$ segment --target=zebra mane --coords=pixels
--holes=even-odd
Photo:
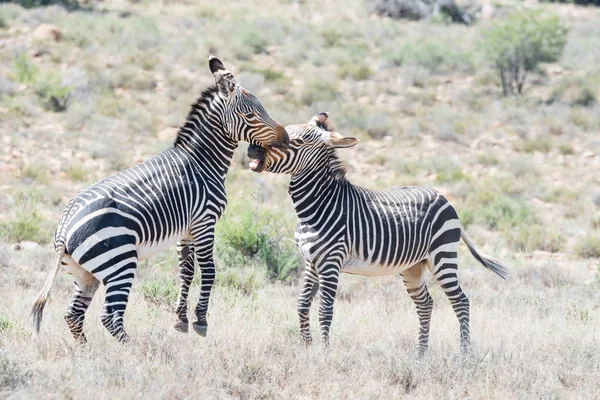
[[[342,160],[338,156],[336,151],[334,148],[330,148],[329,155],[329,163],[330,171],[334,178],[335,179],[340,181],[346,179],[347,168],[344,164]]]
[[[335,130],[336,129],[334,124],[327,119],[323,122],[319,120],[315,121],[317,126],[317,127],[328,132],[334,132]]]
[[[195,124],[193,120],[196,115],[203,109],[202,104],[210,103],[214,97],[218,94],[218,89],[215,83],[207,88],[202,91],[200,95],[196,100],[191,106],[186,118],[185,122],[179,127],[176,139],[174,144],[180,143],[184,141],[184,136],[187,136],[189,134],[184,133],[185,127],[193,131]]]

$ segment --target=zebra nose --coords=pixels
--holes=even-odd
[[[287,149],[289,146],[289,137],[287,132],[283,126],[282,125],[278,125],[276,129],[275,129],[277,137],[275,141],[272,144],[273,147],[283,149]]]

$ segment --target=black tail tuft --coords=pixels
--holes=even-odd
[[[468,236],[464,230],[461,230],[461,237],[467,246],[471,253],[482,265],[502,278],[507,279],[509,275],[508,269],[497,260],[494,258],[483,253],[478,250],[475,244]]]

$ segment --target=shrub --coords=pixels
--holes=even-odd
[[[472,61],[470,55],[454,48],[450,48],[445,44],[440,43],[436,41],[427,41],[420,43],[407,43],[400,46],[388,49],[385,57],[390,64],[397,66],[414,66],[423,67],[435,72],[440,70],[453,68],[467,70],[472,67]]]
[[[589,234],[590,235],[580,237],[575,244],[574,249],[576,255],[583,258],[600,258],[600,236]]]
[[[51,236],[47,231],[43,230],[41,225],[42,220],[36,211],[27,213],[23,212],[19,212],[11,219],[5,222],[0,223],[0,237],[9,242],[33,241],[39,243],[45,243],[49,241]]]
[[[554,87],[550,97],[549,102],[560,101],[573,105],[587,106],[592,106],[596,101],[596,89],[600,89],[600,85],[597,85],[595,80],[590,78],[572,77],[567,77],[560,80]]]
[[[8,316],[0,315],[0,333],[8,332],[10,330],[14,329],[15,325],[14,323]]]
[[[337,73],[338,77],[345,79],[347,76],[355,80],[365,80],[369,78],[374,72],[368,67],[364,65],[348,64],[343,64],[338,68]]]
[[[215,280],[215,285],[218,286],[228,288],[235,291],[238,291],[245,295],[252,295],[256,293],[256,291],[262,287],[262,283],[255,272],[245,273],[240,273],[239,271],[228,269],[217,274]]]
[[[19,54],[13,61],[13,74],[15,79],[19,82],[29,84],[34,82],[39,72],[38,68],[33,64],[29,56],[25,54]]]
[[[562,25],[557,17],[542,17],[538,12],[523,12],[513,14],[506,21],[498,23],[483,33],[482,47],[486,57],[496,70],[500,78],[504,95],[523,93],[525,81],[528,73],[536,71],[540,63],[548,63],[557,61],[560,57],[566,43],[567,29]]]
[[[71,164],[66,168],[65,173],[68,178],[73,181],[83,181],[87,180],[88,176],[88,171],[82,165],[78,164]]]
[[[515,250],[522,251],[542,250],[552,252],[560,252],[564,247],[566,240],[560,233],[547,229],[536,224],[525,224],[516,230],[511,230],[506,233],[509,243]]]
[[[281,232],[281,221],[285,219],[281,213],[271,211],[267,209],[260,209],[255,205],[250,207],[247,203],[235,202],[228,205],[226,213],[216,228],[216,252],[219,260],[229,267],[241,267],[254,266],[260,268],[264,268],[269,278],[285,280],[293,270],[298,268],[298,258],[292,241],[285,239]]]
[[[39,76],[35,83],[36,93],[45,109],[56,112],[60,112],[66,110],[69,97],[71,92],[71,88],[62,84],[60,76],[54,73],[50,72]]]
[[[149,280],[142,283],[139,288],[139,292],[141,293],[145,300],[158,306],[164,305],[170,307],[174,305],[177,299],[179,289],[176,283],[171,280]]]
[[[526,223],[533,223],[537,220],[532,213],[528,206],[504,194],[502,188],[484,188],[467,196],[465,202],[465,206],[460,208],[461,210],[460,218],[463,225],[467,226],[475,222],[480,223],[490,229],[508,230]]]
[[[466,174],[465,174],[461,168],[451,170],[438,172],[435,178],[435,183],[441,184],[446,183],[451,183],[460,181],[464,180],[468,180],[471,178]]]
[[[336,83],[330,81],[325,79],[321,79],[312,81],[307,84],[302,92],[300,99],[301,103],[305,105],[309,106],[315,102],[320,101],[325,101],[334,100],[339,94],[339,90]]]
[[[536,137],[523,139],[518,141],[514,142],[513,146],[516,151],[527,153],[539,152],[544,153],[549,153],[552,149],[552,145],[551,141],[549,137],[535,136]]]

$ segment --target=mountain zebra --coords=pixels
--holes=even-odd
[[[107,178],[81,191],[71,199],[63,213],[55,235],[56,260],[54,269],[33,306],[32,313],[35,328],[38,333],[44,307],[61,264],[75,280],[75,292],[65,317],[74,338],[84,341],[83,325],[85,313],[101,281],[107,287],[102,322],[112,335],[121,341],[129,339],[123,327],[123,317],[139,260],[153,255],[178,241],[179,263],[182,279],[177,308],[178,321],[176,325],[177,330],[188,332],[187,305],[188,290],[194,275],[194,257],[198,264],[202,274],[200,297],[195,312],[197,320],[193,325],[195,331],[205,336],[207,329],[206,318],[209,298],[215,275],[213,259],[214,226],[226,206],[225,177],[238,141],[285,147],[289,139],[284,127],[271,118],[254,95],[239,85],[233,76],[218,59],[211,56],[208,64],[217,84],[203,92],[193,106],[172,147],[143,163]]]
[[[327,113],[319,113],[308,124],[285,127],[291,138],[288,150],[267,149],[252,145],[248,150],[249,157],[255,159],[249,164],[252,170],[292,174],[289,190],[298,218],[295,241],[307,262],[302,289],[298,300],[301,340],[310,344],[309,311],[313,295],[319,290],[320,296],[319,318],[322,342],[327,343],[340,272],[371,276],[400,274],[410,296],[415,303],[420,323],[418,343],[419,354],[423,355],[428,346],[429,327],[433,303],[424,281],[424,272],[428,267],[447,295],[459,320],[461,344],[464,350],[469,344],[469,301],[459,285],[457,274],[457,251],[461,236],[473,256],[487,268],[505,279],[509,272],[496,260],[480,252],[462,229],[456,212],[446,198],[433,189],[421,187],[409,187],[380,191],[370,190],[351,184],[345,177],[345,168],[336,155],[335,148],[351,147],[358,143],[357,139],[339,135],[329,122]]]

